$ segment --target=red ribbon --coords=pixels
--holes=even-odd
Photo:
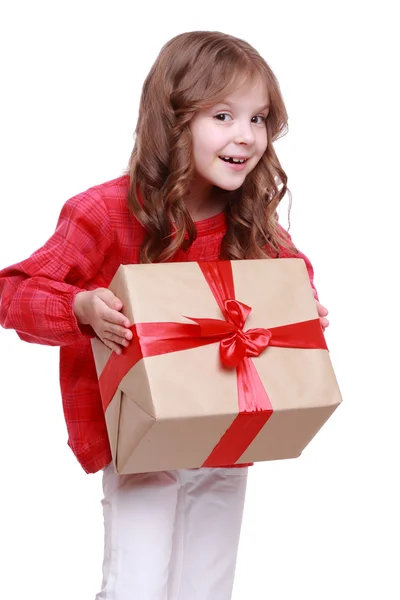
[[[128,347],[123,349],[121,355],[112,354],[106,364],[99,378],[99,382],[103,406],[105,411],[117,390],[122,379],[137,362],[146,357],[195,348],[220,341],[220,355],[222,363],[228,368],[236,368],[237,380],[239,413],[231,425],[203,464],[207,467],[235,464],[258,434],[272,414],[273,409],[267,394],[251,358],[260,355],[268,346],[315,349],[327,349],[326,344],[318,318],[311,320],[268,329],[260,328],[244,331],[245,322],[251,311],[250,307],[236,300],[234,286],[232,267],[230,261],[218,261],[198,264],[220,308],[225,320],[187,317],[194,323],[140,323],[132,326],[133,337]]]

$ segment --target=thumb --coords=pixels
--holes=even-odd
[[[114,310],[121,311],[123,304],[120,299],[115,296],[109,289],[105,288],[99,288],[97,291],[97,296],[110,308]]]

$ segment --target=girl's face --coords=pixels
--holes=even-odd
[[[254,80],[241,87],[223,101],[210,108],[200,110],[193,118],[191,122],[191,129],[193,141],[193,152],[196,175],[194,185],[195,192],[207,194],[213,186],[229,191],[234,191],[242,185],[246,177],[255,167],[267,148],[267,139],[266,118],[268,114],[268,96],[265,84],[258,80]]]

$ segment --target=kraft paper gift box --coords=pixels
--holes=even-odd
[[[169,263],[120,266],[109,287],[123,303],[123,313],[132,323],[133,339],[120,356],[112,352],[97,338],[92,343],[115,470],[122,474],[207,466],[219,466],[298,457],[341,402],[341,397],[319,320],[315,301],[303,259],[267,259],[258,260],[219,261],[212,263]]]

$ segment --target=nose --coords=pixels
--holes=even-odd
[[[254,143],[255,139],[255,133],[251,123],[247,119],[237,120],[237,128],[236,128],[234,141],[238,144],[243,144],[250,145]]]

